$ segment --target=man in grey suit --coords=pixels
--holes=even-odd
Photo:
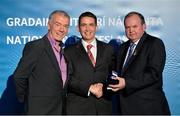
[[[125,17],[124,22],[126,35],[129,40],[121,45],[117,59],[117,71],[119,75],[115,79],[119,81],[119,84],[113,85],[109,85],[113,91],[119,92],[120,106],[118,111],[122,114],[137,114],[135,115],[141,114],[145,115],[146,114],[152,115],[153,114],[159,115],[166,114],[170,114],[169,107],[162,87],[163,83],[162,75],[165,63],[166,56],[165,47],[162,41],[156,37],[150,35],[145,32],[146,26],[144,18],[140,13],[136,12],[129,12]]]
[[[62,40],[66,35],[68,31],[70,21],[70,17],[65,11],[57,10],[50,14],[48,24],[48,33],[42,38],[38,40],[33,41],[26,44],[23,51],[23,55],[14,73],[14,78],[16,89],[17,95],[20,102],[25,102],[25,109],[27,114],[63,114],[65,110],[65,96],[66,92],[67,74],[67,66],[66,62],[65,55],[61,54],[62,48],[59,44],[61,45]]]
[[[69,81],[68,85],[67,108],[67,114],[74,114],[78,115],[87,114],[92,115],[92,114],[96,115],[103,114],[111,114],[112,112],[111,96],[109,95],[111,94],[106,91],[106,80],[108,76],[111,72],[111,68],[113,63],[113,56],[114,54],[113,47],[105,43],[100,41],[95,38],[95,34],[97,30],[97,19],[95,15],[93,13],[89,12],[83,12],[79,17],[78,29],[82,37],[81,41],[75,45],[72,46],[66,49],[65,50],[69,64]]]

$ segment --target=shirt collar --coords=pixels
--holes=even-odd
[[[94,46],[92,47],[95,47],[96,49],[97,43],[96,39],[92,39],[94,40],[90,43],[88,43],[82,39],[82,45],[83,45],[85,49],[87,49],[86,46],[90,44]]]
[[[135,42],[134,41],[135,46],[139,43],[140,39],[138,40]]]
[[[47,37],[52,47],[54,47],[58,52],[59,48],[58,50],[59,46],[59,42],[52,38],[48,32]]]

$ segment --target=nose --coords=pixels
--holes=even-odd
[[[133,28],[131,26],[129,29],[130,34],[131,33],[133,32]]]
[[[62,32],[66,29],[65,28],[62,24],[60,27],[59,25],[59,31]]]
[[[90,27],[91,26],[86,25],[85,27],[85,31],[88,31]]]

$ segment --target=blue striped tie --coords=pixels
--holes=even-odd
[[[129,60],[131,57],[133,53],[133,50],[136,44],[132,43],[130,43],[128,55],[123,67],[126,67],[127,63],[128,65]]]

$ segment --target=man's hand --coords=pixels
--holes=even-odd
[[[112,78],[119,81],[119,83],[114,85],[110,84],[109,86],[111,89],[111,90],[115,92],[124,88],[125,88],[125,79],[121,77],[114,77],[116,78]]]
[[[89,89],[90,92],[98,98],[102,97],[103,93],[103,84],[101,83],[95,83],[97,84],[92,84]]]

